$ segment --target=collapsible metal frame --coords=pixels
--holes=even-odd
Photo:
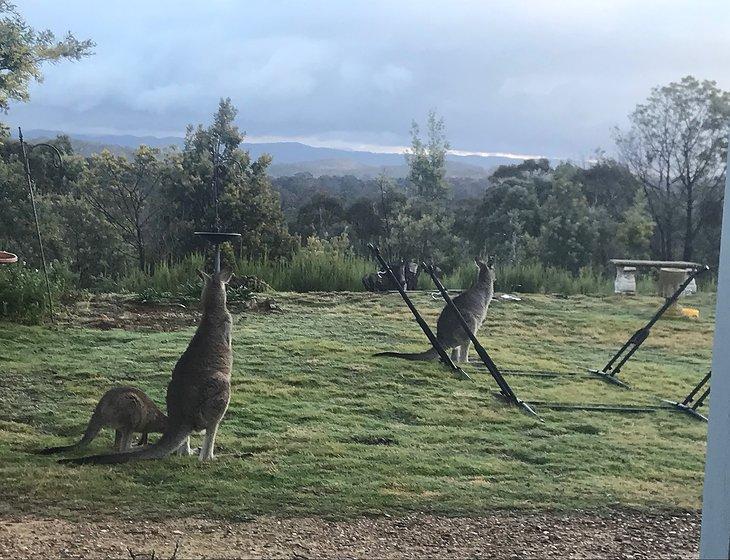
[[[632,263],[638,266],[652,265],[667,266],[673,265],[693,269],[689,276],[664,303],[646,324],[629,337],[627,341],[611,358],[601,370],[595,369],[587,369],[587,377],[599,378],[605,381],[624,388],[630,388],[628,384],[617,378],[618,373],[649,336],[652,327],[677,300],[692,281],[700,275],[708,271],[709,266],[696,263],[678,263],[658,261],[611,261],[617,263]],[[580,373],[570,372],[536,371],[530,371],[506,369],[501,372],[505,375],[514,375],[538,377],[584,376]]]
[[[547,371],[532,371],[509,369],[501,370],[502,375],[527,376],[532,377],[553,377],[565,376],[599,378],[605,381],[624,388],[630,388],[628,384],[616,377],[618,373],[648,337],[653,326],[661,317],[677,300],[692,281],[700,275],[709,270],[709,266],[688,262],[675,263],[670,261],[628,261],[614,260],[613,263],[630,263],[640,266],[680,266],[684,268],[693,268],[692,272],[677,290],[671,295],[651,318],[648,323],[631,335],[624,345],[617,351],[601,370],[595,369],[587,369],[587,373]],[[479,362],[470,362],[475,365]]]
[[[616,377],[626,363],[639,348],[648,337],[653,326],[661,317],[677,300],[691,282],[701,274],[709,270],[707,265],[700,265],[693,263],[686,263],[695,267],[693,271],[689,274],[687,278],[665,302],[653,316],[648,323],[631,335],[624,345],[617,351],[601,370],[591,369],[587,370],[591,373],[598,376],[605,381],[627,388],[630,387]]]
[[[679,402],[671,401],[663,399],[664,402],[670,405],[675,409],[679,411],[690,415],[706,422],[708,421],[707,417],[697,411],[704,403],[710,393],[709,385],[695,401],[695,397],[708,383],[711,377],[711,370],[690,392],[683,401]]]
[[[429,275],[448,305],[455,314],[464,331],[466,332],[477,353],[499,387],[500,391],[500,396],[509,403],[519,407],[529,414],[539,418],[533,409],[526,403],[518,398],[499,370],[496,365],[470,328],[460,311],[451,298],[446,290],[437,277],[435,273],[432,265],[428,265],[424,262],[422,265]]]
[[[690,392],[682,402],[663,400],[670,405],[634,404],[570,403],[539,401],[524,402],[518,398],[506,380],[503,374],[539,376],[543,377],[576,376],[581,374],[544,371],[525,372],[513,370],[500,371],[492,359],[471,330],[445,288],[438,279],[429,265],[423,263],[424,269],[428,272],[445,301],[455,313],[462,327],[469,337],[482,363],[492,375],[500,390],[495,396],[511,404],[517,405],[524,411],[542,421],[533,408],[543,408],[552,410],[627,413],[652,413],[657,411],[675,409],[706,421],[706,417],[696,411],[710,394],[709,386],[695,402],[694,397],[701,391],[710,378],[710,372]],[[470,376],[459,367],[455,365],[399,283],[395,280],[394,284],[399,287],[398,291],[424,333],[438,353],[442,362],[458,375],[470,380]],[[608,366],[621,358],[620,366],[623,366],[648,335],[650,328],[679,296],[693,278],[709,268],[705,267],[696,270],[690,277],[640,331],[643,337],[638,343],[633,346],[628,354],[619,358],[628,347],[636,335],[610,360]],[[370,250],[392,279],[396,280],[395,275],[380,254],[376,246],[369,244]],[[627,387],[622,381],[615,379],[611,381]],[[620,367],[616,367],[612,370],[617,373]]]
[[[470,376],[459,367],[455,365],[428,325],[422,317],[398,281],[394,273],[381,255],[378,248],[374,244],[370,243],[368,247],[371,251],[382,267],[386,270],[402,298],[414,316],[417,322],[432,345],[439,355],[441,362],[451,369],[454,374],[464,379],[473,380]]]

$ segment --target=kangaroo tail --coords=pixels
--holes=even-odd
[[[377,356],[396,357],[412,361],[430,361],[438,358],[438,353],[435,348],[429,348],[431,349],[418,353],[414,353],[384,352],[373,354]]]
[[[135,451],[111,454],[97,455],[72,459],[62,459],[58,463],[69,464],[113,464],[124,463],[132,461],[162,458],[170,454],[178,448],[190,434],[192,430],[187,426],[183,426],[164,433],[158,442],[154,444]]]
[[[37,451],[37,454],[42,455],[47,455],[60,453],[75,450],[81,448],[81,442],[77,442],[77,443],[65,446],[61,446],[45,448]]]
[[[46,448],[38,451],[38,454],[46,455],[76,450],[84,448],[89,445],[92,440],[97,436],[103,426],[103,422],[99,405],[98,404],[93,413],[82,438],[77,442],[71,445]]]

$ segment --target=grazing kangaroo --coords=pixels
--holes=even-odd
[[[166,400],[169,425],[158,442],[139,450],[107,455],[100,455],[61,461],[76,464],[105,464],[122,463],[135,460],[163,458],[176,450],[180,453],[190,454],[189,437],[191,433],[205,430],[205,438],[200,453],[200,461],[213,459],[214,444],[218,426],[228,407],[230,396],[230,380],[232,365],[231,329],[232,319],[226,307],[226,284],[230,281],[231,272],[223,271],[212,276],[199,272],[205,283],[202,294],[202,317],[194,336],[175,366],[167,390]]]
[[[135,387],[126,386],[109,389],[101,398],[95,408],[83,436],[80,441],[71,445],[47,448],[39,451],[40,454],[50,454],[86,448],[98,434],[103,427],[109,427],[115,429],[115,438],[113,450],[118,451],[125,451],[131,449],[132,437],[135,432],[143,434],[140,443],[147,444],[147,433],[152,432],[164,432],[167,426],[167,417],[143,391]]]
[[[393,290],[398,289],[384,268],[376,272],[365,275],[362,279],[363,285],[367,291],[374,292]],[[406,267],[405,261],[402,260],[397,263],[393,263],[388,265],[391,269],[396,277],[400,286],[407,290]]]
[[[493,296],[495,276],[494,269],[494,260],[491,256],[486,263],[477,258],[475,262],[479,270],[477,280],[470,288],[452,300],[466,321],[473,333],[477,332],[486,318],[488,308]],[[467,334],[462,327],[454,311],[447,305],[442,311],[437,322],[437,339],[445,349],[452,349],[451,359],[457,362],[468,362],[468,355],[471,342]],[[397,357],[414,361],[421,361],[434,360],[438,358],[438,352],[432,348],[424,352],[414,353],[382,352],[374,355]]]

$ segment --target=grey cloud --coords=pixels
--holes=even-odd
[[[69,28],[98,42],[97,55],[81,62],[48,67],[44,84],[34,87],[30,104],[14,106],[8,119],[30,128],[62,128],[73,131],[112,131],[133,133],[182,134],[186,123],[207,121],[219,97],[231,96],[239,108],[241,127],[256,136],[308,137],[386,145],[406,143],[410,121],[435,107],[445,118],[453,147],[466,150],[516,152],[579,157],[599,146],[610,147],[610,126],[621,123],[632,107],[646,97],[650,88],[692,73],[730,88],[730,12],[723,1],[501,2],[236,2],[178,3],[173,1],[105,3],[77,0],[63,3],[28,1],[21,7],[30,23],[62,32]]]

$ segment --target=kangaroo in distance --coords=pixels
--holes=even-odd
[[[466,321],[473,333],[477,332],[486,318],[488,308],[493,296],[495,276],[494,267],[494,257],[489,257],[486,263],[476,257],[475,262],[478,268],[478,276],[476,281],[470,288],[452,300]],[[451,307],[447,305],[440,314],[437,323],[437,339],[446,350],[452,349],[451,359],[456,362],[468,362],[468,355],[471,342]],[[425,361],[438,359],[438,354],[434,347],[423,352],[415,353],[381,352],[374,355],[379,356],[385,356],[396,357],[414,361]]]
[[[205,283],[202,293],[202,318],[192,340],[174,367],[167,391],[166,399],[168,418],[167,428],[158,442],[139,450],[114,454],[92,456],[61,461],[76,464],[108,464],[123,463],[136,460],[163,458],[175,451],[182,454],[190,454],[189,437],[191,433],[205,430],[205,439],[199,455],[200,461],[213,459],[214,444],[218,426],[228,407],[230,396],[230,381],[232,366],[232,353],[231,336],[232,318],[226,307],[226,285],[232,276],[231,272],[222,271],[211,276],[199,270],[199,274]]]
[[[93,412],[83,436],[77,443],[65,446],[52,447],[41,450],[39,454],[52,454],[86,448],[98,434],[102,428],[107,427],[115,429],[114,451],[125,451],[131,449],[132,437],[135,432],[143,434],[140,443],[147,444],[147,436],[149,432],[164,432],[167,426],[167,417],[143,391],[135,387],[126,386],[109,389],[100,399]]]
[[[419,277],[421,273],[421,267],[412,259],[409,261],[402,260],[388,265],[398,280],[398,284],[406,291],[412,291],[417,289]],[[378,272],[371,273],[366,275],[362,278],[362,282],[366,290],[372,292],[376,292],[392,290],[396,290],[397,286],[393,282],[385,268],[381,268]],[[437,277],[441,278],[441,269],[435,266],[435,272]]]
[[[392,290],[396,290],[397,286],[393,282],[390,276],[384,268],[379,271],[365,275],[362,279],[363,285],[367,291],[374,292],[378,292]],[[389,266],[396,276],[398,283],[403,289],[407,289],[406,263],[403,259],[395,263],[389,264]]]

